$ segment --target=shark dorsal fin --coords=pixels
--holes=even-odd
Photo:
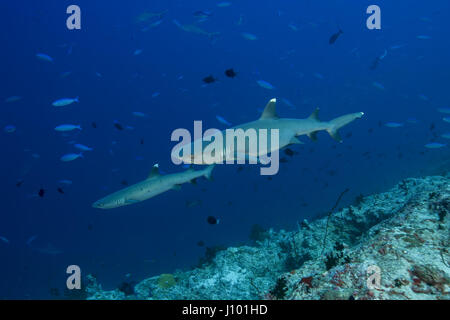
[[[260,118],[261,119],[277,119],[279,118],[277,114],[276,113],[276,100],[277,99],[273,98],[267,104]]]
[[[318,116],[319,108],[316,108],[313,112],[308,118],[308,119],[313,120],[320,121]]]
[[[159,170],[159,166],[160,165],[156,164],[152,167],[152,169],[148,177],[148,179],[151,179],[152,178],[160,175]]]

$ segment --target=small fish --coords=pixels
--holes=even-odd
[[[30,246],[32,242],[38,238],[38,236],[36,235],[31,236],[26,242],[26,245],[29,246]]]
[[[273,90],[275,87],[271,84],[268,82],[264,80],[256,80],[257,84],[261,87],[269,90]]]
[[[7,244],[11,243],[10,242],[6,237],[0,236],[0,240]]]
[[[446,139],[450,139],[450,133],[445,133],[440,136]]]
[[[65,132],[75,130],[75,129],[82,130],[82,129],[80,125],[64,124],[62,125],[60,125],[54,128],[54,130],[61,132]]]
[[[205,245],[204,241],[201,240],[197,242],[197,246],[202,247]]]
[[[287,148],[284,150],[284,152],[285,154],[291,157],[293,157],[295,153],[291,149]]]
[[[70,180],[66,179],[62,179],[62,180],[57,181],[62,184],[68,185],[72,185],[73,182]]]
[[[434,149],[441,148],[447,145],[445,144],[444,144],[436,142],[432,142],[427,144],[426,143],[425,147],[430,149]]]
[[[214,82],[218,79],[214,78],[211,74],[210,76],[208,76],[202,79],[203,82],[207,84],[209,84]]]
[[[152,94],[152,98],[155,98],[159,96],[160,94],[160,92],[155,92]]]
[[[57,190],[60,194],[64,194],[65,193],[61,187],[58,187]]]
[[[92,122],[91,125],[94,129],[98,127],[97,126],[96,122]]]
[[[290,23],[288,26],[290,29],[296,32],[299,30],[297,26],[293,23]]]
[[[52,105],[56,107],[60,107],[67,106],[75,102],[79,102],[79,98],[77,97],[75,98],[65,98],[57,100],[52,103]]]
[[[341,34],[343,34],[342,30],[340,28],[339,31],[331,36],[329,39],[329,43],[330,45],[335,43],[338,38]]]
[[[237,73],[231,68],[232,69],[228,69],[225,71],[225,75],[228,77],[233,78],[237,76]]]
[[[385,90],[385,88],[381,83],[377,82],[373,82],[372,85],[377,88],[381,90]]]
[[[6,104],[7,103],[11,103],[16,102],[22,100],[22,97],[20,96],[13,96],[9,97],[4,100]]]
[[[388,122],[384,124],[387,127],[392,128],[396,128],[401,127],[405,124],[402,123],[394,122]]]
[[[450,123],[450,117],[444,117],[443,120],[444,121],[448,123]]]
[[[419,35],[415,38],[422,40],[427,40],[431,39],[431,37],[427,35]]]
[[[223,7],[221,8],[226,7],[227,7],[231,6],[231,2],[225,1],[221,2],[220,1],[217,5],[217,7]]]
[[[16,131],[16,127],[13,125],[8,125],[4,127],[4,131],[7,133],[14,133]]]
[[[220,224],[219,223],[220,220],[213,216],[208,216],[207,218],[207,222],[212,225]]]
[[[122,131],[124,129],[122,125],[115,120],[113,126],[114,124],[114,126],[117,130]]]
[[[21,187],[21,186],[24,182],[25,181],[21,179],[17,181],[16,186],[17,187]]]
[[[448,114],[450,114],[450,108],[446,107],[442,107],[444,108],[438,108],[437,111],[441,113]]]
[[[295,105],[289,100],[285,98],[281,98],[282,102],[284,103],[291,108],[295,109]]]
[[[67,72],[63,72],[60,76],[62,78],[66,78],[72,74],[72,72],[70,71],[65,71]]]
[[[136,49],[133,54],[135,56],[141,55],[140,54],[144,51],[140,49]]]
[[[36,57],[40,60],[48,62],[52,62],[54,61],[53,58],[46,54],[42,53],[38,53],[37,52]]]
[[[59,159],[64,162],[69,162],[75,160],[79,158],[83,158],[83,157],[82,153],[77,154],[71,153],[69,154],[64,155]]]
[[[320,80],[323,80],[324,78],[324,76],[320,73],[317,72],[313,74],[314,77]]]
[[[255,35],[251,33],[246,32],[242,32],[244,33],[241,33],[242,37],[243,37],[248,40],[253,41],[258,39],[259,38]]]
[[[216,119],[221,123],[227,126],[232,126],[232,124],[222,117],[218,115],[216,115]]]
[[[421,100],[425,101],[429,101],[429,98],[423,94],[419,94],[418,96]]]
[[[212,16],[212,12],[207,10],[198,10],[193,13],[194,16],[198,18],[205,19]]]
[[[75,144],[74,147],[82,151],[91,151],[94,149],[92,148],[91,148],[82,144]]]
[[[43,198],[45,194],[45,190],[41,188],[38,192],[39,197]]]
[[[148,117],[148,115],[144,113],[140,112],[132,112],[132,116],[133,114],[134,116],[143,118]]]

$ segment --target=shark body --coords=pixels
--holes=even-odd
[[[203,176],[210,180],[213,167],[213,165],[209,166],[202,170],[189,169],[183,172],[176,173],[172,174],[160,175],[158,165],[155,165],[147,179],[111,194],[97,201],[92,205],[94,208],[107,209],[111,209],[137,203],[151,198],[169,190],[179,190],[182,184],[189,182],[195,182],[196,178]]]
[[[308,118],[302,119],[280,118],[276,112],[276,99],[271,99],[267,104],[261,116],[258,120],[236,126],[231,128],[235,130],[242,129],[244,132],[249,129],[253,129],[257,131],[261,129],[266,129],[268,133],[266,153],[258,149],[251,148],[248,141],[240,147],[238,146],[234,149],[235,153],[230,155],[225,148],[218,151],[221,154],[216,157],[217,161],[212,163],[222,163],[223,159],[234,160],[238,160],[252,158],[257,158],[278,150],[292,144],[303,144],[297,137],[302,135],[306,135],[314,141],[317,141],[317,132],[325,130],[329,133],[332,138],[339,142],[343,142],[340,136],[338,130],[347,124],[363,116],[363,112],[352,113],[341,116],[329,121],[320,121],[318,117],[318,107]],[[203,152],[208,145],[213,142],[203,140],[201,150],[195,150],[195,141],[191,143],[189,147],[184,149],[191,150],[191,153],[178,153],[178,158],[185,163],[206,164],[211,164],[211,162],[203,162]],[[279,139],[277,144],[271,144],[270,131],[274,129],[278,129]],[[226,138],[226,129],[221,133]]]

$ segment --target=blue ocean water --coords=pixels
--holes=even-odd
[[[437,110],[450,107],[448,88],[450,82],[448,1],[376,1],[381,10],[381,30],[368,30],[366,9],[372,1],[235,1],[194,1],[54,1],[4,1],[0,3],[1,62],[0,115],[1,168],[2,172],[0,223],[0,298],[61,298],[65,286],[67,265],[79,265],[84,275],[93,273],[106,289],[116,288],[122,281],[138,281],[150,276],[196,266],[206,247],[250,244],[249,233],[254,224],[276,229],[294,229],[302,219],[313,219],[330,209],[341,191],[350,188],[341,205],[351,204],[357,195],[382,192],[405,177],[439,174],[448,168],[449,146],[433,149],[424,146],[430,142],[449,143],[440,135],[450,132],[450,124],[441,119],[449,115]],[[183,185],[181,191],[170,191],[138,204],[110,210],[92,209],[92,203],[110,193],[145,179],[156,162],[164,173],[181,172],[183,168],[172,164],[170,134],[177,128],[193,129],[193,120],[202,120],[205,128],[227,128],[216,119],[217,114],[235,125],[256,120],[269,99],[278,98],[278,114],[283,117],[306,118],[319,106],[320,118],[326,121],[350,112],[365,112],[363,118],[342,128],[343,144],[332,140],[326,132],[319,132],[317,143],[304,136],[299,138],[306,144],[292,146],[294,157],[284,154],[279,173],[270,179],[260,175],[258,166],[217,165],[213,173],[214,181],[200,180],[197,185]],[[82,13],[82,30],[68,30],[66,8],[72,4],[79,5]],[[80,143],[95,149],[84,153],[84,157],[67,163],[59,159],[65,154],[78,152],[73,143]],[[54,127],[67,123],[82,125],[82,130],[65,133],[55,132]],[[56,99],[79,97],[79,103],[58,108],[51,105]],[[174,20],[185,26],[194,25],[204,31],[221,33],[213,37],[177,26]],[[192,14],[200,9],[210,14],[204,21]],[[235,78],[226,78],[224,71],[232,67],[238,74]],[[329,39],[340,27],[343,32],[333,45]],[[208,215],[220,218],[217,226],[206,223]],[[211,74],[219,80],[207,85],[201,80]],[[275,87],[270,90],[258,85],[257,80],[267,81]],[[36,58],[39,53],[47,54],[53,62]],[[374,60],[386,54],[375,69],[371,69]],[[141,15],[147,12],[165,12],[160,16]],[[255,41],[244,37],[243,32],[255,35]],[[143,112],[149,117],[136,117],[132,112]],[[390,122],[402,123],[400,127],[385,126]],[[119,131],[114,125],[115,121],[125,129]],[[56,297],[52,288],[62,292]]]

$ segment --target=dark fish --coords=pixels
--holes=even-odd
[[[339,29],[339,31],[331,36],[329,40],[329,44],[334,44],[340,35],[343,33],[341,29]]]
[[[430,127],[430,131],[434,130],[435,128],[435,124],[433,123],[431,123]]]
[[[64,194],[64,192],[62,188],[60,187],[58,187],[57,190],[59,193]]]
[[[38,193],[39,197],[42,197],[40,198],[44,197],[45,193],[45,190],[44,189],[40,189]]]
[[[228,77],[233,78],[237,76],[237,73],[231,68],[232,69],[228,69],[225,71],[225,75]]]
[[[204,241],[201,240],[197,242],[197,246],[203,247],[205,245]]]
[[[281,162],[279,163],[286,163],[289,161],[285,158],[283,157],[282,158],[281,157],[279,161]]]
[[[218,79],[214,78],[211,74],[210,76],[208,76],[204,78],[203,77],[203,82],[207,83],[208,84],[215,82]]]
[[[21,186],[24,182],[24,180],[20,180],[16,183],[16,187],[21,187]]]
[[[123,126],[119,123],[116,121],[114,123],[114,127],[118,130],[120,131],[123,130]]]
[[[144,145],[144,139],[141,139],[140,142],[141,145]]]
[[[94,122],[92,122],[91,125],[93,128],[97,128],[97,124]]]
[[[372,63],[370,67],[370,70],[375,70],[378,66],[378,65],[381,60],[378,56]]]
[[[88,230],[91,231],[93,230],[93,225],[91,224],[88,225]]]
[[[368,131],[369,134],[373,132],[373,128],[369,128]]]
[[[214,225],[218,224],[219,223],[219,219],[218,219],[213,216],[208,216],[207,221],[209,224]]]
[[[294,151],[290,150],[292,149],[286,148],[284,151],[285,154],[291,157],[294,156]]]
[[[122,180],[121,183],[122,185],[127,186],[128,186],[128,182],[126,180]]]
[[[238,166],[237,171],[237,172],[241,172],[244,168],[243,166]]]

